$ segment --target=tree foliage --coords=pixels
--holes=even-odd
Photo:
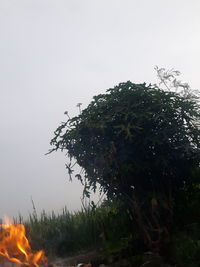
[[[141,198],[150,192],[156,192],[167,196],[174,195],[181,190],[186,190],[193,182],[191,178],[193,170],[199,166],[200,160],[200,135],[199,120],[200,116],[198,102],[191,95],[181,94],[167,90],[160,89],[156,86],[141,84],[135,84],[129,81],[121,83],[113,88],[108,89],[106,93],[95,96],[87,108],[83,110],[79,116],[69,119],[60,125],[55,132],[55,136],[50,143],[55,147],[51,150],[66,150],[69,157],[74,158],[84,171],[85,185],[85,193],[89,188],[96,189],[97,184],[100,184],[101,189],[110,197],[116,196],[121,198],[130,197],[134,194]],[[68,170],[72,172],[69,164]],[[78,179],[82,179],[80,175]]]

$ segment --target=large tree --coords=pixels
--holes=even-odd
[[[154,224],[152,232],[160,232],[168,231],[165,224],[170,224],[172,208],[171,206],[180,192],[186,191],[193,186],[192,172],[199,167],[200,159],[200,133],[199,122],[200,116],[198,102],[190,94],[182,96],[175,92],[160,89],[155,86],[143,84],[135,84],[129,81],[120,84],[111,89],[108,89],[106,93],[95,96],[87,108],[78,116],[68,120],[60,125],[55,132],[55,136],[50,143],[55,147],[51,150],[66,150],[69,157],[74,158],[84,171],[85,185],[86,192],[89,188],[95,189],[98,183],[102,190],[110,197],[118,197],[128,204],[138,222],[146,244],[152,245],[152,238],[146,229]],[[146,198],[150,196],[151,210],[143,216],[142,209]],[[165,207],[164,211],[160,208],[160,214],[155,212],[160,202]],[[163,217],[168,216],[168,221],[163,222]],[[66,166],[71,173],[70,166]]]
[[[191,171],[199,165],[200,146],[199,113],[197,102],[189,98],[181,96],[173,92],[168,92],[143,84],[134,84],[129,81],[108,90],[106,94],[101,94],[95,97],[88,107],[78,116],[68,120],[56,129],[55,136],[50,143],[55,146],[53,150],[66,150],[70,158],[75,158],[77,162],[84,170],[87,183],[90,187],[95,188],[97,183],[100,184],[101,188],[110,196],[116,195],[122,197],[125,195],[132,195],[133,190],[140,195],[145,194],[150,191],[155,191],[169,194],[181,189],[191,182]]]

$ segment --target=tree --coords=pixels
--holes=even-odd
[[[192,172],[199,167],[200,159],[200,134],[199,121],[200,115],[198,102],[189,94],[182,95],[172,91],[160,89],[156,86],[141,84],[135,84],[129,81],[107,90],[107,93],[95,96],[89,105],[79,116],[69,119],[58,127],[51,142],[54,147],[51,151],[60,150],[66,150],[69,157],[74,158],[84,171],[85,187],[85,193],[89,188],[95,190],[98,183],[108,197],[117,197],[127,204],[129,209],[137,221],[145,243],[151,249],[159,247],[168,234],[172,218],[173,209],[172,205],[180,192],[184,192],[193,185]],[[71,173],[70,165],[66,165]],[[78,175],[79,180],[84,178]],[[156,233],[158,237],[154,238]]]
[[[134,190],[140,195],[143,195],[150,191],[156,191],[166,193],[175,192],[190,183],[190,178],[191,170],[198,166],[199,162],[200,133],[198,125],[199,115],[198,104],[193,100],[182,97],[173,92],[166,92],[153,87],[142,84],[137,85],[130,82],[120,84],[113,89],[109,89],[107,94],[103,94],[96,96],[89,106],[77,117],[75,117],[62,124],[55,132],[55,136],[50,143],[55,146],[53,150],[66,150],[70,158],[75,158],[77,162],[85,171],[85,176],[89,187],[96,188],[96,184],[99,183],[102,189],[110,196],[115,195],[120,196],[131,195]]]

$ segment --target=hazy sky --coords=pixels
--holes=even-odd
[[[0,0],[0,117],[1,121],[0,142],[0,186],[0,216],[6,214],[10,216],[16,215],[20,211],[25,217],[32,208],[30,198],[32,197],[39,212],[43,208],[49,211],[53,209],[58,212],[66,205],[71,210],[78,209],[80,205],[81,187],[78,182],[69,183],[64,164],[65,160],[61,153],[55,153],[48,156],[43,155],[50,149],[49,143],[54,131],[61,121],[65,121],[64,111],[68,111],[72,116],[78,113],[76,104],[80,102],[86,107],[93,95],[101,93],[120,82],[130,80],[134,82],[156,82],[156,76],[154,70],[155,65],[162,67],[179,69],[182,73],[182,80],[189,83],[195,89],[200,89],[200,0],[64,0]]]

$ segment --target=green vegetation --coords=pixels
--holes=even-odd
[[[176,262],[176,257],[173,242],[173,234],[178,225],[182,226],[185,219],[184,215],[190,212],[199,201],[199,191],[200,177],[199,173],[200,159],[200,110],[198,98],[189,88],[187,84],[183,84],[176,79],[177,72],[166,72],[162,69],[156,69],[162,84],[166,86],[165,90],[152,85],[140,84],[135,84],[129,81],[108,89],[106,93],[95,96],[89,105],[79,116],[69,119],[58,127],[51,142],[54,147],[52,151],[65,150],[72,161],[73,158],[84,171],[83,176],[79,174],[75,176],[83,182],[85,195],[89,194],[88,189],[96,190],[97,183],[109,199],[119,199],[129,214],[129,224],[133,226],[129,233],[137,232],[144,249],[158,254],[166,261],[171,263]],[[199,221],[193,210],[194,222],[188,219],[190,224]],[[73,172],[70,162],[67,166],[70,176]],[[169,82],[173,83],[175,91],[170,90]],[[179,88],[183,91],[178,92]]]
[[[70,213],[65,209],[61,215],[48,215],[44,212],[38,217],[35,210],[26,223],[26,228],[32,244],[36,249],[44,248],[49,255],[58,255],[62,256],[93,249],[98,249],[107,262],[118,262],[118,266],[140,266],[145,262],[154,267],[169,263],[173,266],[200,266],[200,121],[200,114],[199,97],[188,85],[179,81],[177,77],[180,73],[176,71],[156,68],[157,74],[160,80],[159,86],[155,85],[135,84],[129,81],[108,89],[106,93],[95,96],[89,106],[81,112],[79,116],[67,120],[58,127],[51,142],[53,148],[50,152],[59,150],[67,152],[71,163],[66,165],[71,180],[74,171],[73,166],[77,163],[81,168],[81,174],[74,175],[84,184],[84,195],[89,196],[91,188],[94,192],[99,184],[101,192],[107,195],[107,200],[98,207],[92,204],[78,212]]]
[[[89,205],[76,212],[70,212],[65,208],[62,213],[57,215],[53,212],[48,214],[44,211],[38,216],[35,211],[30,215],[28,220],[24,221],[21,217],[15,220],[15,223],[24,223],[33,246],[36,249],[44,248],[49,254],[65,255],[69,255],[79,251],[97,248],[107,240],[118,240],[119,237],[127,234],[123,229],[124,219],[116,222],[116,216],[119,216],[119,212],[118,205],[111,203],[108,205],[97,208],[95,208]],[[119,231],[115,232],[116,228],[113,228],[113,226],[117,227]],[[124,217],[121,213],[121,218]]]
[[[56,215],[53,213],[48,215],[44,212],[38,216],[35,211],[30,215],[29,220],[23,221],[22,216],[16,220],[25,224],[29,240],[31,241],[31,245],[35,250],[44,249],[49,258],[53,257],[66,257],[89,251],[96,250],[100,253],[101,263],[119,262],[121,266],[131,266],[138,267],[146,262],[150,262],[152,267],[160,266],[163,262],[163,258],[157,253],[146,250],[140,240],[138,234],[136,224],[134,232],[130,231],[133,229],[129,223],[128,213],[123,208],[119,201],[112,202],[106,201],[100,207],[95,208],[89,205],[78,212],[71,213],[64,209],[62,214]],[[197,267],[200,261],[200,221],[198,217],[198,223],[183,224],[180,231],[180,227],[174,232],[173,237],[174,252],[176,256],[176,262],[178,267]]]
[[[43,211],[40,215],[37,215],[36,210],[30,215],[28,220],[24,221],[22,216],[15,220],[15,223],[24,223],[27,231],[28,237],[31,242],[31,246],[36,250],[40,249],[44,249],[49,256],[67,256],[95,249],[100,250],[104,257],[111,257],[114,255],[119,258],[123,249],[128,249],[128,243],[131,238],[128,228],[127,229],[128,223],[127,213],[122,208],[120,202],[116,201],[114,202],[104,201],[100,207],[95,207],[92,205],[88,205],[87,207],[83,207],[81,211],[70,213],[67,209],[63,209],[62,214],[55,215],[55,213],[47,214]]]

